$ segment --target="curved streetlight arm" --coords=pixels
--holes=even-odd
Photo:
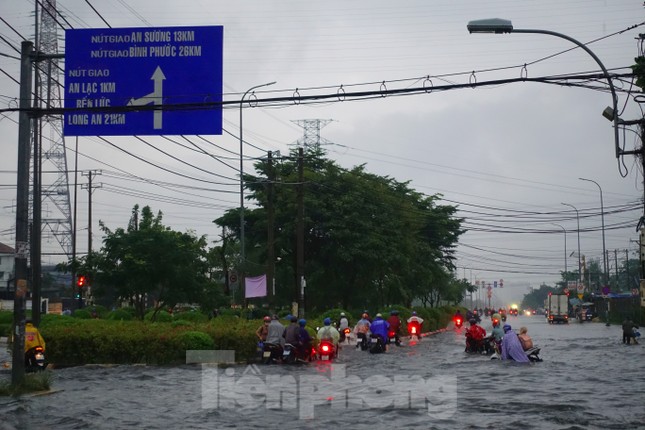
[[[581,262],[580,241],[580,232],[579,217],[579,213],[578,209],[574,206],[570,204],[566,203],[560,203],[563,205],[570,207],[574,209],[576,213],[577,225],[577,234],[578,256],[578,277],[579,281],[581,280],[582,270]]]
[[[507,33],[526,33],[545,34],[561,38],[569,41],[581,48],[591,56],[599,66],[603,72],[604,76],[607,80],[612,96],[612,112],[610,113],[605,110],[602,115],[610,116],[614,124],[614,134],[616,158],[621,155],[618,126],[619,122],[617,106],[618,102],[614,85],[608,72],[601,60],[584,44],[573,38],[564,34],[548,30],[534,29],[517,29],[513,28],[512,22],[509,20],[495,18],[491,19],[475,20],[468,23],[467,28],[470,33],[494,33],[498,34]]]
[[[614,133],[616,158],[620,157],[619,131],[618,130],[619,122],[617,106],[618,103],[616,91],[611,78],[606,68],[599,58],[584,44],[573,38],[564,34],[548,30],[532,29],[512,29],[511,32],[516,33],[532,33],[552,35],[569,41],[581,48],[593,58],[601,69],[608,83],[612,97],[612,120],[614,124]]]
[[[275,84],[277,82],[273,81],[268,83],[257,85],[250,88],[241,96],[240,103],[239,139],[240,151],[240,186],[240,237],[241,263],[244,264],[245,260],[245,240],[244,201],[243,158],[243,117],[242,113],[243,109],[243,103],[246,96],[252,91],[258,88]]]
[[[550,223],[562,229],[564,233],[564,266],[565,270],[564,271],[565,280],[566,282],[567,266],[567,231],[562,225],[555,223]]]
[[[579,177],[579,180],[591,182],[595,184],[599,189],[600,193],[601,211],[602,234],[603,254],[603,261],[605,276],[605,281],[608,282],[608,275],[609,277],[608,268],[608,260],[606,251],[605,238],[605,231],[604,212],[603,193],[602,188],[599,183],[593,180],[585,178]]]

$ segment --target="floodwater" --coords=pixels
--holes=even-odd
[[[61,429],[165,429],[169,428],[190,429],[320,429],[339,428],[362,429],[409,428],[430,429],[645,429],[645,341],[638,345],[622,345],[621,327],[596,323],[549,325],[542,316],[509,318],[514,330],[526,325],[535,344],[541,347],[542,363],[520,364],[464,354],[464,332],[451,330],[421,340],[418,344],[392,348],[385,354],[370,354],[345,345],[336,363],[313,363],[305,365],[239,365],[223,368],[190,364],[176,367],[118,366],[87,366],[53,370],[53,392],[46,395],[0,398],[0,430],[48,428]],[[481,324],[490,330],[489,319]],[[6,371],[0,377],[10,378]]]

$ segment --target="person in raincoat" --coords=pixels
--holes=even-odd
[[[529,362],[529,359],[525,353],[521,343],[517,335],[509,324],[505,324],[503,327],[505,334],[502,340],[502,345],[501,356],[502,360],[513,360],[519,362]]]

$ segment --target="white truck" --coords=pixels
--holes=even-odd
[[[569,314],[568,310],[569,304],[569,298],[568,294],[555,294],[549,293],[545,303],[547,321],[552,324],[558,322],[568,323],[569,319]]]

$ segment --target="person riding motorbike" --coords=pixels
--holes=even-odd
[[[413,311],[411,317],[407,319],[408,328],[408,332],[417,336],[420,336],[421,330],[422,325],[424,320],[421,317],[417,316],[417,312]],[[416,326],[414,333],[412,332],[411,328],[412,326]]]
[[[531,338],[528,334],[528,330],[525,326],[520,328],[520,333],[518,337],[523,348],[525,352],[526,351],[532,348],[533,348],[533,342]]]
[[[25,363],[25,367],[28,368],[34,363],[30,363],[32,357],[37,347],[41,347],[44,355],[46,345],[44,339],[37,328],[35,327],[30,319],[27,319],[25,326],[25,339],[24,343]]]
[[[338,351],[338,345],[340,338],[340,334],[336,328],[331,325],[331,319],[328,317],[323,320],[324,326],[317,331],[317,336],[320,341],[325,340],[330,340],[334,345],[335,350]]]
[[[270,323],[268,327],[266,342],[271,343],[282,346],[284,343],[284,339],[283,335],[286,328],[280,323],[277,315],[273,315]]]
[[[27,320],[25,326],[25,335],[24,352],[26,353],[30,350],[39,346],[43,348],[43,353],[45,350],[45,341],[37,328],[33,324],[31,320]]]
[[[271,319],[268,315],[263,318],[263,324],[256,330],[256,334],[260,341],[262,342],[266,341],[266,340],[268,333],[268,327],[271,321]]]
[[[357,348],[363,340],[367,338],[370,328],[370,322],[367,318],[368,316],[365,312],[354,328],[354,332],[356,336],[357,342]]]
[[[390,312],[390,316],[387,321],[390,327],[389,330],[390,332],[394,332],[395,341],[395,345],[400,346],[399,332],[401,325],[401,321],[399,316],[399,312],[397,310],[393,310]]]
[[[469,321],[470,325],[465,334],[466,338],[466,352],[476,352],[483,351],[483,342],[486,332],[481,326],[477,325],[477,322],[475,318],[471,318]]]
[[[349,328],[349,321],[345,313],[341,311],[340,316],[338,323],[338,330],[340,334],[340,342],[344,341],[346,336],[345,331],[345,329]]]
[[[295,316],[291,316],[290,320],[290,324],[285,328],[283,335],[285,342],[291,344],[296,347],[299,346],[300,340],[300,328],[298,324],[298,318]]]
[[[501,326],[500,319],[493,316],[492,321],[493,328],[490,335],[484,339],[486,351],[488,353],[499,352],[501,346],[501,342],[504,335],[504,332]]]
[[[505,324],[503,327],[505,334],[502,340],[501,360],[513,360],[519,362],[528,362],[530,361],[525,352],[517,335],[509,324]]]
[[[384,345],[388,342],[388,333],[390,326],[388,322],[383,319],[381,314],[377,313],[376,317],[370,326],[370,330],[373,336],[380,336],[382,339]]]
[[[457,309],[453,317],[453,321],[456,327],[457,326],[459,329],[463,323],[464,319],[463,315],[461,314],[460,309]]]
[[[501,326],[500,320],[499,319],[493,318],[492,322],[493,326],[491,333],[491,337],[493,337],[497,342],[501,342],[502,339],[504,335],[504,332]]]
[[[311,337],[309,333],[306,329],[306,320],[301,318],[298,322],[299,328],[299,334],[300,344],[298,350],[298,355],[304,360],[310,357],[311,352]]]

